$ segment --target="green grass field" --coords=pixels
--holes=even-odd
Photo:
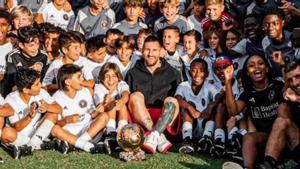
[[[181,168],[214,169],[220,169],[222,164],[222,160],[212,158],[206,155],[200,154],[195,153],[191,155],[185,155],[170,151],[165,154],[147,155],[147,160],[142,162],[133,162],[129,163],[123,162],[118,159],[118,154],[109,155],[95,154],[91,154],[83,152],[72,152],[66,155],[64,155],[56,151],[40,151],[34,152],[33,156],[24,157],[18,160],[14,160],[10,155],[1,148],[0,151],[0,156],[5,160],[4,164],[0,165],[0,168],[11,169],[27,168],[30,169],[44,169],[49,168],[54,169],[58,168],[75,169],[105,168],[118,169],[124,168],[133,169],[141,168],[154,169],[160,168],[164,169],[177,168],[181,169]]]

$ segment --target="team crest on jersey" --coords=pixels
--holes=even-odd
[[[80,100],[79,105],[82,109],[83,108],[87,107],[87,101],[85,100]]]
[[[102,20],[104,21],[101,21],[101,26],[102,28],[106,28],[108,26],[108,22],[106,20]]]
[[[204,105],[205,107],[206,102],[204,98],[202,98],[201,102],[203,107]]]
[[[273,90],[271,90],[268,96],[268,98],[270,101],[274,99],[275,93],[275,91]]]
[[[69,20],[69,16],[66,14],[64,14],[63,17],[64,20]]]

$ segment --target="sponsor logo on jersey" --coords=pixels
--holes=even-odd
[[[80,100],[79,105],[82,109],[83,108],[87,107],[87,101],[85,100]]]
[[[255,103],[255,101],[254,97],[253,97],[249,99],[250,102]]]

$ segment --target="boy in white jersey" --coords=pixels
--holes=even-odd
[[[58,74],[58,78],[59,90],[52,96],[63,109],[63,111],[52,131],[52,135],[60,140],[59,149],[63,154],[67,153],[69,149],[69,144],[70,144],[87,152],[97,153],[105,151],[109,153],[110,151],[109,149],[105,149],[103,142],[97,142],[101,139],[102,131],[105,127],[108,120],[107,114],[103,112],[103,109],[99,108],[99,111],[95,109],[93,98],[91,94],[88,89],[82,86],[83,78],[81,72],[81,67],[73,64],[67,64],[62,66],[59,70]]]
[[[206,81],[206,78],[208,74],[208,70],[207,63],[202,58],[198,58],[192,61],[191,66],[190,73],[192,80],[191,82],[187,81],[181,83],[178,87],[176,91],[175,95],[180,105],[180,107],[184,109],[183,119],[184,121],[182,128],[183,142],[179,149],[179,152],[184,153],[191,153],[195,150],[191,139],[198,139],[201,137],[202,133],[203,118],[207,118],[209,115],[211,110],[209,110],[208,106],[215,98],[218,92],[215,87]],[[194,129],[193,124],[196,124],[195,128]]]
[[[86,69],[92,74],[95,84],[100,83],[98,76],[102,66],[107,62],[110,57],[107,53],[106,50],[106,45],[104,42],[104,38],[103,38],[99,36],[95,36],[97,37],[93,37],[87,40],[86,44],[87,58],[87,65],[89,65]]]
[[[124,36],[122,40],[117,41],[115,45],[117,49],[117,56],[113,56],[108,59],[108,62],[115,63],[119,68],[123,76],[124,77],[125,77],[128,70],[133,67],[135,63],[132,59],[133,52],[135,48],[135,39],[131,36]]]
[[[52,2],[45,4],[41,7],[37,13],[37,17],[41,17],[41,20],[38,22],[47,22],[55,25],[56,26],[60,27],[65,30],[67,30],[68,25],[70,24],[71,20],[75,20],[75,16],[73,10],[67,11],[64,9],[65,5],[67,2],[67,0],[52,0]]]
[[[34,150],[46,148],[43,142],[48,137],[50,133],[52,128],[56,122],[58,115],[62,112],[62,108],[57,104],[45,90],[41,89],[40,75],[37,71],[30,69],[25,69],[19,71],[16,76],[16,85],[18,89],[7,96],[5,100],[5,103],[9,104],[12,109],[11,116],[8,117],[8,126],[3,129],[2,134],[2,142],[7,145],[13,145],[13,156],[16,160],[23,155],[30,154],[32,150]]]
[[[113,148],[118,151],[119,147],[116,141],[116,137],[117,133],[124,125],[128,124],[128,114],[127,105],[129,98],[129,93],[130,93],[128,84],[124,81],[121,73],[117,65],[113,63],[106,63],[102,68],[99,74],[99,78],[101,81],[101,83],[95,85],[94,93],[94,97],[95,103],[98,107],[103,107],[106,112],[107,112],[109,116],[109,120],[106,126],[106,137],[105,139],[112,149]]]
[[[62,33],[59,37],[59,42],[60,48],[64,55],[63,57],[55,60],[51,63],[47,71],[43,80],[42,86],[50,93],[54,93],[58,88],[58,85],[56,81],[57,77],[58,70],[61,66],[65,64],[69,64],[73,63],[80,66],[83,66],[83,71],[84,79],[85,79],[82,84],[83,86],[88,87],[91,91],[95,83],[94,82],[93,77],[91,73],[92,72],[86,71],[88,67],[86,61],[88,60],[85,58],[80,56],[81,50],[80,38],[73,32],[65,32],[67,33]]]

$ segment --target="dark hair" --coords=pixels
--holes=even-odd
[[[8,23],[10,26],[12,22],[12,18],[11,14],[4,9],[0,9],[0,18],[4,18]]]
[[[146,28],[142,28],[144,29],[139,30],[138,36],[140,36],[142,34],[146,34],[147,36],[150,35],[154,34],[154,31],[152,29]]]
[[[248,14],[245,18],[244,21],[248,18],[255,18],[257,20],[259,25],[262,25],[263,17],[262,16],[257,14],[251,13],[252,14]]]
[[[120,40],[115,43],[115,45],[117,49],[121,48],[124,43],[126,43],[130,49],[134,50],[136,47],[135,38],[132,36],[124,36],[123,39]]]
[[[282,9],[275,7],[277,8],[269,8],[266,10],[265,17],[269,15],[275,15],[279,17],[280,19],[285,20],[285,14],[283,10]]]
[[[20,69],[17,73],[15,77],[15,81],[18,91],[22,91],[24,88],[28,89],[32,88],[31,87],[37,79],[40,79],[40,73],[35,70],[27,68],[28,69]]]
[[[77,36],[80,40],[79,44],[80,43],[82,43],[82,44],[86,43],[86,39],[84,35],[85,34],[80,33],[82,32],[76,31],[69,31],[75,35],[73,36]]]
[[[68,48],[71,44],[72,43],[81,43],[81,39],[72,32],[67,32],[60,34],[59,39],[59,43],[60,49],[64,48]]]
[[[190,65],[191,65],[190,67],[192,68],[192,65],[198,63],[202,65],[204,68],[205,73],[208,75],[209,71],[208,73],[208,65],[206,61],[204,59],[200,58],[197,58],[193,60]]]
[[[35,38],[39,38],[39,33],[38,29],[37,29],[32,26],[26,26],[19,28],[18,33],[18,38],[19,42],[23,43],[27,43],[32,42]]]
[[[108,29],[105,36],[107,39],[109,35],[114,34],[119,36],[119,38],[122,38],[124,34],[124,33],[117,29]]]
[[[78,72],[81,72],[82,67],[77,66],[79,65],[70,64],[66,64],[62,66],[58,71],[57,77],[58,85],[59,89],[61,90],[65,90],[67,86],[65,83],[65,80],[70,79],[72,76],[73,75]]]
[[[300,60],[298,59],[296,60],[294,60],[285,64],[284,69],[284,73],[287,73],[292,71],[298,67],[299,65],[300,67]]]
[[[102,66],[100,71],[99,74],[99,78],[102,83],[103,83],[105,76],[105,75],[109,70],[113,70],[117,76],[119,80],[119,81],[123,79],[122,73],[121,72],[118,66],[114,63],[107,62],[109,63],[106,63]]]
[[[205,4],[205,0],[194,0],[194,4],[196,4],[200,6],[204,6]]]
[[[163,33],[167,30],[172,30],[176,32],[176,34],[177,32],[179,36],[180,34],[180,30],[177,26],[173,25],[169,25],[171,26],[168,26],[163,29]]]
[[[145,1],[143,0],[124,0],[124,7],[128,6],[133,7],[143,7],[145,3]]]
[[[212,27],[207,31],[205,32],[204,37],[204,43],[205,47],[209,48],[209,39],[213,34],[214,33],[218,36],[219,40],[219,44],[218,44],[221,48],[223,53],[225,48],[226,50],[224,37],[224,33],[221,29],[213,27]]]
[[[86,43],[86,47],[87,53],[92,53],[100,49],[100,48],[104,48],[106,45],[104,41],[104,38],[101,36],[94,36],[96,37],[89,38]]]
[[[147,37],[144,42],[144,47],[146,43],[149,42],[158,42],[161,47],[161,40],[160,42],[159,38],[155,37],[157,36],[151,35]]]
[[[201,33],[197,32],[199,31],[193,30],[191,30],[186,32],[183,34],[183,38],[185,36],[194,36],[194,37],[196,41],[196,42],[200,42],[202,38]]]
[[[256,54],[249,56],[245,61],[243,66],[242,73],[242,83],[243,87],[245,90],[246,91],[252,90],[253,86],[252,80],[248,74],[247,69],[247,64],[250,58],[255,57],[253,56],[257,56],[261,58],[264,62],[269,71],[266,74],[267,77],[269,81],[273,81],[274,79],[274,78],[271,67],[267,59],[263,56]]]

